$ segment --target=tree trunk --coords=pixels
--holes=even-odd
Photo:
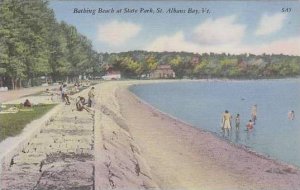
[[[14,89],[17,89],[17,79],[14,79]]]
[[[27,84],[28,87],[31,87],[31,80],[33,79],[29,78]]]
[[[14,78],[11,78],[12,89],[14,90],[15,89],[15,85]]]
[[[19,82],[19,88],[22,88],[22,81],[20,77]]]
[[[55,84],[57,80],[56,79],[56,78],[54,74],[51,74],[52,80]]]

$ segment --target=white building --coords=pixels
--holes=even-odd
[[[107,72],[106,75],[105,74],[102,78],[105,80],[117,80],[121,79],[121,73],[118,71],[109,71],[111,72]]]

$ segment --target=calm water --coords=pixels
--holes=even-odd
[[[191,124],[196,127],[215,132],[222,137],[229,139],[233,142],[245,145],[258,152],[286,162],[300,166],[300,79],[286,79],[284,80],[270,80],[248,81],[212,81],[204,82],[196,81],[172,83],[151,84],[134,86],[130,89],[142,99],[159,109]],[[227,109],[234,117],[238,112],[241,116],[241,124],[239,132],[234,127],[230,134],[223,134],[221,127],[221,119],[222,113]],[[246,123],[250,119],[251,111],[251,107],[256,103],[258,107],[257,121],[252,132],[246,132]],[[295,120],[289,121],[287,115],[289,110],[294,110],[296,115]]]

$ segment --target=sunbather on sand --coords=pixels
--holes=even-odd
[[[31,103],[27,98],[23,104],[24,107],[32,107],[32,104]]]

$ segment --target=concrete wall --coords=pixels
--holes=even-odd
[[[49,124],[51,120],[55,117],[56,113],[62,108],[63,104],[61,104],[56,106],[47,113],[40,118],[31,122],[31,123],[27,124],[20,135],[14,137],[10,137],[6,139],[0,143],[0,161],[1,165],[0,170],[0,176],[1,174],[3,169],[9,164],[11,160],[14,155],[22,150],[34,136],[38,134],[42,128],[43,127]]]

